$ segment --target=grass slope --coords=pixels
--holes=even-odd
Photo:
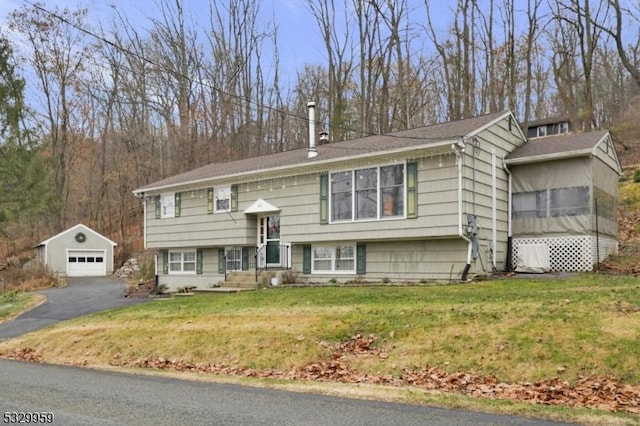
[[[406,372],[435,367],[448,373],[465,372],[481,376],[492,376],[504,383],[529,382],[557,377],[574,385],[584,376],[613,376],[622,384],[639,385],[638,346],[640,339],[640,282],[632,277],[585,274],[562,280],[532,279],[509,279],[455,286],[295,288],[165,300],[102,313],[74,320],[0,344],[0,356],[27,349],[41,361],[79,365],[118,366],[157,365],[158,360],[223,366],[226,373],[242,368],[263,371],[303,371],[311,365],[327,365],[335,357],[335,348],[357,335],[366,337],[371,346],[361,352],[366,356],[350,356],[349,371],[368,376],[395,378]]]

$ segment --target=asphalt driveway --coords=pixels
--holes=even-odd
[[[67,287],[50,289],[38,292],[47,296],[46,302],[32,310],[24,313],[12,321],[0,325],[0,340],[7,339],[69,319],[109,309],[141,303],[152,300],[148,298],[127,298],[123,296],[125,285],[124,280],[114,277],[84,277],[82,278],[67,278]]]

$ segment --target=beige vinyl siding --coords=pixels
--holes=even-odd
[[[202,249],[202,274],[163,274],[163,257],[160,251],[158,255],[158,285],[166,285],[169,291],[175,291],[182,287],[193,286],[205,289],[224,281],[224,275],[218,274],[218,248]]]
[[[232,244],[238,245],[255,244],[257,228],[255,216],[245,215],[242,211],[207,214],[207,188],[181,191],[181,217],[157,219],[149,213],[154,205],[153,198],[147,198],[146,236],[147,240],[147,247],[151,249],[170,247],[201,247],[222,246]]]
[[[485,264],[490,260],[490,252],[493,238],[492,183],[492,152],[495,151],[496,159],[496,214],[496,242],[495,253],[496,265],[499,269],[506,261],[506,243],[508,235],[508,176],[503,167],[503,159],[506,155],[524,142],[516,132],[517,127],[514,123],[510,132],[508,128],[508,119],[504,119],[476,134],[479,144],[476,148],[472,143],[468,143],[464,153],[463,174],[463,214],[476,214],[479,226],[478,236],[480,257]],[[472,153],[475,153],[475,174],[473,169],[474,162]],[[466,225],[466,216],[463,215],[463,226]]]
[[[455,235],[457,231],[457,202],[455,158],[450,155],[446,165],[439,167],[439,158],[430,156],[416,160],[418,165],[418,217],[414,219],[395,218],[376,220],[361,220],[320,224],[319,215],[319,174],[313,177],[313,182],[310,189],[312,193],[298,196],[293,199],[285,200],[274,199],[282,209],[281,218],[281,237],[288,242],[301,243],[316,241],[332,241],[338,238],[346,240],[362,240],[432,237],[447,235]],[[384,166],[390,162],[373,163],[369,166]]]
[[[176,218],[155,219],[152,215],[147,214],[147,248],[182,247],[204,247],[232,245],[255,245],[257,237],[257,216],[243,212],[260,197],[280,209],[281,225],[281,238],[282,242],[301,243],[313,241],[332,241],[338,237],[350,240],[361,240],[451,236],[457,234],[457,170],[454,156],[446,152],[438,155],[428,154],[423,158],[418,159],[418,219],[392,219],[321,224],[319,218],[319,173],[242,183],[238,184],[238,212],[207,214],[206,201],[206,188],[182,192],[181,201],[181,216]],[[372,163],[372,165],[387,165],[390,160]],[[147,212],[153,207],[152,199],[148,198]],[[352,169],[364,166],[356,163]]]
[[[607,135],[604,141],[599,144],[596,150],[596,157],[602,161],[610,168],[615,172],[619,171],[619,165],[611,137]]]
[[[381,281],[386,278],[396,281],[408,281],[412,282],[429,281],[447,282],[451,280],[458,280],[466,261],[467,243],[461,239],[449,239],[435,240],[404,241],[372,242],[366,243],[366,274],[363,278],[368,281]],[[333,278],[343,282],[356,279],[356,275],[333,273],[331,274],[316,274],[306,275],[309,282],[326,282]],[[303,245],[298,245],[293,248],[293,270],[302,271]],[[356,244],[342,241],[333,244]]]

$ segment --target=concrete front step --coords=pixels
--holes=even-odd
[[[255,278],[255,272],[251,271],[233,271],[228,274],[225,282],[223,287],[234,288],[248,288],[255,289],[259,286]]]

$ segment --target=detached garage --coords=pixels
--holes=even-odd
[[[113,271],[114,248],[117,244],[83,224],[78,224],[42,242],[36,246],[38,261],[51,271],[57,275],[73,277],[90,276],[103,276],[110,275]]]

